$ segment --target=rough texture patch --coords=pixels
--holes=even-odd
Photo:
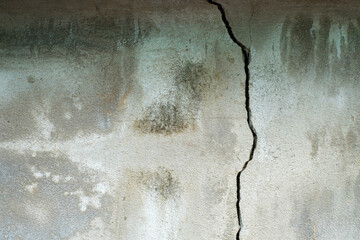
[[[230,40],[216,10],[204,2],[194,14],[194,3],[181,8],[175,3],[167,9],[156,1],[135,7],[103,11],[105,2],[91,10],[78,10],[74,1],[57,13],[22,12],[24,8],[11,8],[15,3],[8,5],[9,11],[4,13],[0,0],[0,179],[4,183],[1,187],[0,206],[0,239],[69,239],[74,240],[115,239],[231,239],[237,234],[235,174],[246,157],[250,137],[245,119],[243,84],[245,77],[241,67],[243,63],[241,53]],[[56,3],[48,1],[48,7],[52,8]],[[155,4],[147,9],[147,4]],[[37,7],[45,6],[38,2]]]

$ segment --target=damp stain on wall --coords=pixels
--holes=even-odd
[[[132,47],[143,42],[153,31],[158,31],[155,26],[150,20],[143,18],[139,19],[128,12],[120,16],[104,15],[70,17],[44,18],[28,18],[25,16],[19,16],[15,18],[8,17],[4,15],[1,16],[2,23],[0,25],[0,49],[2,55],[11,56],[45,56],[49,57],[69,55],[78,55],[85,51],[93,50],[101,52],[111,52],[121,47]],[[17,22],[25,22],[25,24],[13,26]]]
[[[337,21],[332,19],[325,15],[315,17],[310,14],[301,14],[294,17],[288,17],[284,20],[280,37],[280,51],[281,61],[290,76],[300,81],[307,79],[311,79],[317,82],[327,82],[329,86],[328,94],[331,96],[338,94],[339,89],[342,84],[350,84],[355,85],[359,84],[357,80],[356,71],[360,61],[359,48],[359,40],[360,34],[359,19],[351,18]]]

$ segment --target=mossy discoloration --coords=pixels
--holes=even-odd
[[[103,216],[103,213],[97,209],[90,206],[85,211],[81,211],[79,207],[79,197],[71,193],[81,190],[87,195],[92,193],[95,184],[89,174],[78,170],[77,166],[72,163],[65,155],[61,154],[54,156],[54,153],[46,152],[34,154],[20,154],[9,151],[0,150],[0,179],[2,183],[0,187],[0,219],[0,238],[4,240],[6,235],[11,239],[15,239],[15,237],[21,235],[23,239],[61,239],[70,237],[78,231],[82,231],[86,229],[92,219],[96,216]]]
[[[176,103],[164,102],[166,103],[155,103],[146,109],[143,118],[135,121],[134,126],[139,129],[144,133],[152,133],[167,134],[176,133],[180,132],[184,130],[188,127],[192,120],[187,118],[182,111],[180,106]]]
[[[183,68],[179,72],[175,79],[175,84],[178,90],[183,94],[187,95],[195,102],[199,102],[204,96],[206,92],[211,86],[210,78],[207,77],[207,73],[205,68],[203,64],[187,62]]]
[[[187,62],[179,71],[174,80],[175,87],[175,91],[169,92],[167,96],[165,96],[166,100],[157,102],[154,103],[145,109],[144,114],[141,118],[135,121],[134,128],[144,133],[169,134],[182,132],[190,127],[194,127],[196,118],[201,106],[203,100],[208,97],[214,87],[213,78],[211,78],[203,64]]]
[[[163,200],[176,199],[180,196],[180,182],[173,176],[173,171],[165,168],[159,168],[156,172],[144,171],[138,173],[137,177],[137,181],[149,191],[155,194],[155,196],[159,197]]]

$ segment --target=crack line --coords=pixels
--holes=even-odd
[[[241,175],[243,171],[248,167],[249,162],[253,160],[253,156],[257,145],[257,135],[256,130],[252,122],[252,116],[250,104],[250,93],[249,95],[250,75],[249,67],[251,56],[249,47],[248,48],[236,38],[232,31],[230,24],[227,19],[225,11],[222,5],[212,0],[206,0],[211,4],[217,6],[218,10],[220,11],[222,20],[232,41],[238,45],[241,48],[243,57],[244,65],[244,69],[246,77],[245,82],[245,106],[247,113],[247,122],[252,134],[253,139],[252,146],[250,151],[248,160],[244,164],[241,170],[237,175],[236,179],[237,185],[237,199],[236,206],[237,210],[238,218],[239,229],[236,235],[236,239],[239,240],[240,238],[240,232],[242,228],[242,222],[240,204],[240,198],[241,200],[240,191],[241,187],[240,182]]]

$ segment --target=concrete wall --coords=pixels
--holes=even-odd
[[[253,159],[237,178],[247,160],[254,141],[247,120],[244,62],[241,49],[231,39],[217,7],[205,1],[61,1],[25,1],[0,2],[0,181],[0,239],[235,239],[241,223],[240,239],[359,239],[360,233],[360,86],[359,75],[360,53],[360,22],[357,11],[360,7],[357,2],[307,1],[221,1],[235,37],[251,51],[249,95],[252,122],[257,132],[257,145]]]

